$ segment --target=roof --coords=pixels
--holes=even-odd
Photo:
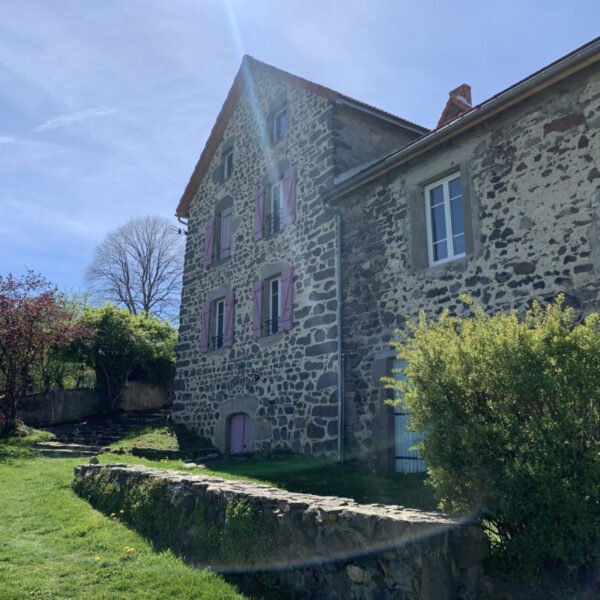
[[[336,177],[333,187],[324,194],[326,200],[331,201],[365,184],[371,180],[471,128],[498,113],[520,102],[575,73],[600,61],[600,36],[585,44],[472,108],[464,114],[411,142],[392,153],[374,162],[364,165],[362,172],[355,169],[350,172],[342,173]]]
[[[258,69],[286,82],[332,101],[347,104],[355,108],[372,114],[418,134],[423,134],[429,131],[428,129],[329,88],[302,78],[267,64],[248,55],[245,55],[231,87],[202,152],[177,207],[176,216],[185,217],[189,216],[189,207],[220,143],[226,127],[241,94],[251,69]]]

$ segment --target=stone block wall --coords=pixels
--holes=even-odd
[[[252,450],[287,448],[300,452],[333,455],[337,441],[336,377],[337,345],[335,271],[335,218],[323,210],[320,193],[333,180],[333,148],[331,132],[332,101],[273,77],[260,69],[249,68],[249,87],[243,92],[228,122],[221,145],[191,204],[185,262],[173,419],[211,440],[220,449],[227,452],[229,420],[233,413],[245,412],[252,420]],[[292,329],[259,339],[252,338],[253,282],[274,275],[287,266],[294,267],[294,308]],[[253,242],[253,223],[256,192],[273,171],[290,167],[296,168],[296,221],[272,237]],[[201,304],[225,294],[232,289],[235,297],[234,345],[204,354],[199,352]],[[205,221],[226,196],[233,200],[231,259],[206,267],[202,263]],[[274,146],[269,142],[268,117],[275,103],[287,105],[290,124],[288,135]],[[233,148],[234,168],[231,177],[222,182],[220,160],[224,147]]]
[[[358,110],[346,104],[340,103],[335,105],[332,124],[335,154],[335,174],[338,175],[357,166],[381,157],[392,152],[405,145],[426,131],[416,126],[414,131],[399,126],[391,122]]]
[[[149,533],[153,525],[163,524],[170,530],[161,535],[163,542],[177,527],[173,542],[184,556],[191,557],[197,566],[209,566],[224,572],[244,572],[246,577],[258,572],[270,571],[288,591],[295,591],[308,599],[396,599],[446,600],[477,597],[482,573],[481,562],[489,552],[487,540],[479,527],[456,520],[440,513],[429,513],[397,506],[361,505],[349,499],[289,493],[272,487],[246,482],[164,471],[141,466],[111,465],[85,465],[76,467],[74,489],[95,505],[107,508],[115,498],[135,525],[136,517],[124,503],[127,498],[135,498],[133,503],[151,522],[138,524]],[[217,539],[228,541],[233,536],[234,546],[215,543]],[[152,498],[152,506],[142,506],[144,498]],[[148,496],[148,484],[155,486]],[[151,532],[160,537],[160,529]]]
[[[18,404],[18,416],[27,424],[35,427],[81,420],[99,413],[101,406],[101,399],[94,389],[88,388],[78,388],[80,389],[59,390],[29,395]]]
[[[491,119],[472,130],[416,158],[338,201],[343,223],[343,340],[346,369],[346,440],[350,451],[372,460],[393,450],[393,431],[389,427],[390,413],[382,402],[381,365],[391,364],[389,343],[396,327],[422,310],[432,317],[445,308],[461,313],[460,293],[471,294],[488,312],[528,306],[534,298],[545,301],[563,292],[580,315],[600,309],[600,72],[596,65]],[[444,264],[428,266],[424,186],[451,173],[461,173],[465,222],[466,256]]]

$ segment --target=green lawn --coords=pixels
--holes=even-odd
[[[0,599],[5,600],[28,598],[59,599],[159,599],[244,598],[235,588],[213,572],[190,568],[172,554],[155,552],[147,541],[120,523],[97,512],[72,492],[73,467],[86,459],[43,458],[29,450],[29,443],[52,437],[45,432],[32,431],[28,437],[0,441]],[[101,462],[123,462],[218,476],[229,479],[245,479],[267,483],[292,491],[349,497],[361,502],[391,503],[431,510],[436,506],[432,494],[420,475],[378,475],[362,469],[304,457],[218,461],[210,468],[189,468],[181,461],[168,460],[156,461],[125,455],[100,455]],[[157,427],[141,431],[119,444],[166,448],[170,444],[181,446],[172,428]]]
[[[70,490],[73,474],[73,467],[83,459],[58,459],[34,457],[27,450],[24,440],[14,443],[0,442],[0,599],[5,600],[20,600],[24,598],[113,600],[117,599],[232,599],[245,597],[216,574],[191,568],[169,553],[156,553],[144,539],[118,522],[111,520],[93,509]]]
[[[248,459],[222,460],[209,464],[207,469],[190,469],[182,461],[172,460],[152,461],[127,455],[108,455],[100,456],[101,462],[126,462],[214,475],[229,479],[246,479],[265,483],[291,491],[296,492],[347,497],[362,503],[398,504],[408,507],[435,511],[436,505],[432,488],[425,485],[425,474],[388,474],[374,473],[366,469],[354,466],[337,464],[331,460],[285,455],[281,457],[268,459]],[[140,447],[159,449],[185,450],[203,443],[191,434],[171,425],[146,427],[133,433],[112,445],[114,449]]]

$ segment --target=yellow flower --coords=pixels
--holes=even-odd
[[[124,550],[127,554],[130,554],[134,552],[135,550],[135,548],[130,546],[126,546],[125,545]]]
[[[120,509],[119,513],[122,514],[124,514],[125,513],[124,509]]]
[[[95,560],[98,561],[100,560],[100,556],[95,556]]]

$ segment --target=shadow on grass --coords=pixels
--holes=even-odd
[[[345,497],[364,503],[396,504],[407,507],[430,511],[436,509],[436,500],[431,487],[426,484],[426,474],[388,474],[374,473],[366,469],[354,466],[338,464],[328,460],[295,456],[261,460],[256,459],[238,460],[226,460],[213,464],[212,471],[258,479],[293,492]]]
[[[183,454],[192,456],[196,453],[212,448],[209,441],[196,435],[183,427],[169,422],[165,422],[141,427],[130,432],[117,441],[111,444],[111,448],[129,450],[133,448],[147,448],[155,450],[166,450],[179,452]]]

